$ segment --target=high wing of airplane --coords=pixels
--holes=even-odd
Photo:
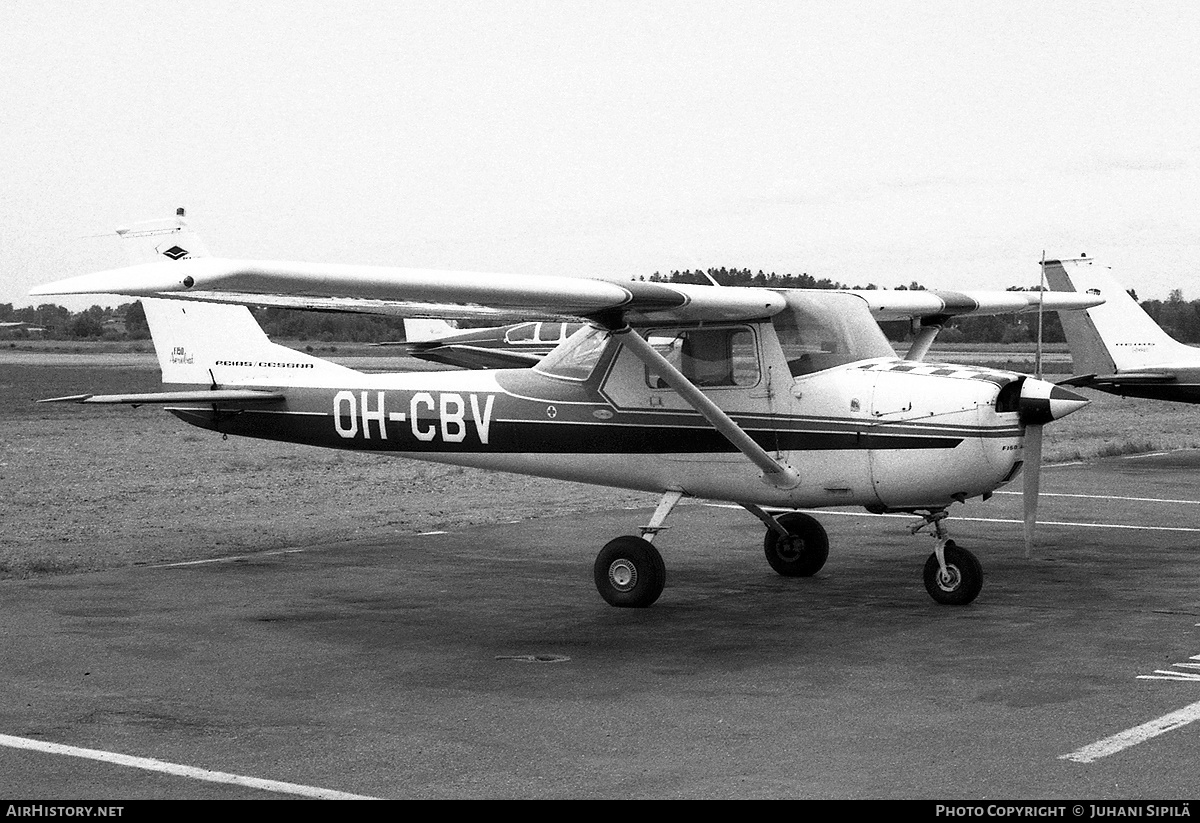
[[[1151,318],[1113,277],[1110,269],[1085,258],[1045,261],[1047,283],[1054,289],[1085,294],[1105,299],[1104,303],[1077,314],[1062,314],[1061,320],[1073,361],[1074,376],[1062,384],[1092,388],[1118,395],[1200,404],[1200,349],[1182,343],[1172,338]]]
[[[506,368],[532,365],[585,325],[569,307],[555,313],[544,306],[523,304],[511,288],[490,304],[438,297],[436,290],[424,287],[431,281],[465,277],[481,283],[503,279],[508,286],[530,281],[524,276],[367,267],[315,267],[311,264],[220,261],[225,264],[245,264],[246,270],[209,290],[195,287],[194,278],[174,272],[177,288],[171,289],[171,297],[242,305],[397,316],[405,318],[406,340],[380,344],[403,346],[406,353],[421,359],[468,368]],[[917,334],[904,358],[922,361],[944,324],[955,316],[973,314],[1009,314],[1079,309],[1102,301],[1076,295],[1040,292],[864,289],[829,291],[859,296],[877,320],[910,320]],[[150,220],[116,231],[124,240],[131,266],[210,257],[206,247],[184,219],[184,209],[180,208],[173,219]],[[696,299],[707,300],[711,288],[722,288],[714,280],[712,286],[703,286],[628,282],[644,296],[657,293],[664,300],[684,306]],[[398,298],[399,281],[385,282],[388,298],[371,291],[370,277],[388,277],[391,271],[413,280],[421,295]],[[443,318],[511,322],[506,325],[459,331]],[[365,279],[347,288],[336,279],[358,271]],[[720,295],[731,300],[756,290],[736,287]],[[256,275],[263,275],[270,281],[265,288],[253,284]],[[544,277],[531,281],[542,286],[550,282]],[[573,288],[583,278],[571,278]]]
[[[401,347],[408,356],[447,365],[478,369],[532,366],[585,324],[569,322],[527,322],[460,331],[443,320],[406,320],[406,339],[377,345]],[[1047,310],[1079,308],[1072,304],[1063,304],[1061,294],[1046,294],[1046,304],[1039,307],[1037,292],[1008,292],[983,295],[936,290],[907,293],[884,290],[839,290],[843,293],[860,295],[877,320],[906,319],[912,321],[917,333],[904,358],[911,360],[923,360],[938,333],[953,316],[984,311],[991,313],[1020,313]]]
[[[183,242],[145,235],[152,253],[172,259],[58,281],[34,290],[38,295],[115,294],[142,298],[167,391],[137,395],[81,395],[57,399],[93,403],[159,403],[188,423],[222,433],[396,456],[655,492],[661,503],[638,535],[619,536],[601,548],[593,568],[597,590],[613,606],[645,607],[658,600],[666,581],[666,565],[654,542],[675,505],[685,496],[735,502],[765,524],[764,552],[771,567],[784,576],[812,576],[827,561],[828,537],[816,518],[796,509],[849,506],[918,515],[936,540],[923,572],[927,591],[939,604],[969,604],[982,589],[982,569],[976,557],[950,540],[945,521],[951,504],[989,496],[1027,466],[1026,537],[1031,539],[1042,425],[1085,406],[1088,400],[1064,388],[1017,373],[897,359],[875,319],[882,316],[908,316],[919,305],[930,317],[1013,310],[1022,293],[973,293],[950,300],[924,292],[871,293],[623,283],[578,277],[528,276],[190,257]],[[573,317],[582,327],[531,368],[384,374],[367,374],[272,343],[246,308],[268,298],[276,305],[387,305],[402,315],[413,305],[454,317],[461,310]],[[1099,301],[1087,295],[1058,295],[1055,308],[1083,308]]]

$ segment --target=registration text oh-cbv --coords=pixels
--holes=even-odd
[[[492,394],[480,395],[473,393],[465,395],[449,392],[417,392],[397,401],[395,397],[398,393],[381,391],[357,391],[343,390],[336,393],[333,400],[334,424],[337,432],[342,438],[388,439],[390,424],[392,436],[402,436],[405,429],[418,441],[429,442],[436,440],[451,443],[464,443],[472,434],[481,444],[487,444],[495,398]],[[398,432],[396,426],[407,424]]]

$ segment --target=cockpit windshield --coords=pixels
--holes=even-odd
[[[586,380],[598,364],[600,356],[611,336],[608,331],[588,325],[580,329],[563,343],[554,349],[535,366],[534,370],[548,376],[579,381]]]
[[[865,359],[896,356],[894,351],[864,302],[858,297],[848,294],[783,291],[788,308],[773,317],[772,321],[792,374],[798,376]]]

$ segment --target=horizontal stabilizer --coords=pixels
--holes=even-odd
[[[42,403],[63,402],[98,404],[125,404],[136,405],[158,403],[194,402],[213,403],[235,402],[240,403],[271,403],[283,401],[285,397],[281,392],[247,389],[205,390],[162,392],[110,395],[98,395],[84,394],[45,399],[37,401]]]
[[[1178,381],[1178,376],[1170,373],[1154,372],[1131,372],[1102,375],[1091,374],[1074,377],[1064,381],[1059,381],[1060,385],[1093,386],[1148,385],[1169,384]]]

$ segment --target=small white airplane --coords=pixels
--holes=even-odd
[[[1055,290],[1081,293],[1105,299],[1104,303],[1076,314],[1062,314],[1060,318],[1072,357],[1075,376],[1061,384],[1092,388],[1117,395],[1200,404],[1200,349],[1179,342],[1169,336],[1113,278],[1108,267],[1099,265],[1088,257],[1045,261],[1047,283]]]
[[[530,321],[503,326],[472,329],[460,329],[443,319],[406,319],[404,319],[405,341],[385,342],[377,345],[401,347],[408,356],[441,364],[473,369],[526,367],[534,365],[584,325],[577,322]]]
[[[594,564],[594,583],[612,606],[649,607],[664,590],[666,567],[654,541],[675,505],[685,496],[735,502],[765,524],[764,550],[770,566],[784,576],[811,576],[825,564],[829,547],[825,530],[801,508],[862,506],[873,512],[909,512],[921,517],[912,532],[929,526],[936,544],[924,567],[925,588],[939,604],[969,604],[982,589],[982,568],[973,554],[950,541],[945,522],[950,504],[990,495],[1026,467],[1027,540],[1032,534],[1042,425],[1083,407],[1088,400],[1058,386],[1013,372],[920,362],[941,323],[957,314],[1037,311],[1079,309],[1101,302],[1093,296],[1029,292],[835,291],[692,286],[553,276],[529,276],[209,258],[180,216],[118,231],[156,262],[62,280],[34,289],[36,295],[115,294],[141,298],[168,391],[129,395],[80,395],[53,400],[92,403],[160,404],[188,423],[222,433],[343,449],[370,450],[403,457],[655,492],[662,500],[639,536],[617,537],[602,548]],[[270,342],[246,307],[254,305],[384,313],[407,317],[576,318],[585,325],[531,368],[370,375]],[[898,359],[875,320],[922,317],[922,330],[908,359]]]

